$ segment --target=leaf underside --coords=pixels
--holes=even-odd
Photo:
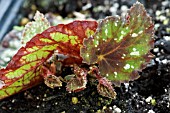
[[[42,79],[41,75],[42,69],[42,64],[50,58],[54,52],[55,51],[59,51],[57,52],[65,55],[72,56],[73,56],[78,60],[83,60],[80,56],[80,48],[82,45],[83,39],[88,37],[94,33],[96,29],[97,25],[96,21],[72,21],[74,22],[64,25],[65,24],[60,24],[56,26],[51,27],[40,34],[38,34],[32,38],[29,42],[27,42],[25,47],[20,48],[16,55],[14,55],[14,56],[5,69],[1,69],[0,72],[0,99],[2,99],[18,92],[29,88],[39,83]]]
[[[153,44],[153,39],[152,39],[154,31],[154,26],[151,20],[151,18],[146,12],[143,5],[138,2],[132,6],[125,18],[123,17],[116,16],[112,17],[108,17],[101,21],[96,32],[93,36],[89,38],[84,40],[84,45],[81,49],[81,53],[80,53],[83,59],[83,62],[90,64],[98,64],[99,66],[99,72],[100,70],[102,76],[112,81],[115,85],[119,86],[120,84],[121,83],[130,81],[128,80],[133,80],[139,77],[138,72],[139,70],[144,68],[146,66],[146,62],[150,60],[152,55],[149,51],[151,47]]]

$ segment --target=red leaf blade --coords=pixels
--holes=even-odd
[[[42,69],[41,65],[51,57],[55,50],[59,51],[57,52],[63,54],[70,56],[74,56],[77,59],[81,61],[82,59],[80,56],[80,46],[82,46],[82,43],[83,39],[88,37],[88,33],[95,32],[97,25],[96,21],[74,21],[74,22],[67,24],[66,25],[62,24],[52,27],[51,27],[40,34],[38,34],[32,38],[29,42],[27,42],[25,47],[20,48],[16,55],[14,56],[5,69],[1,69],[0,72],[0,79],[1,83],[0,92],[0,99],[2,99],[9,96],[26,89],[40,82],[42,79],[41,75]]]

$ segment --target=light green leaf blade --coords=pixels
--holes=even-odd
[[[39,33],[41,33],[45,30],[50,27],[50,24],[43,14],[38,11],[37,11],[34,17],[34,20],[36,20],[28,23],[27,23],[23,31],[22,38],[22,44],[26,44],[32,37]]]

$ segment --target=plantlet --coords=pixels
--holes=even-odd
[[[17,54],[13,57],[5,69],[0,69],[0,99],[4,98],[24,90],[34,86],[41,82],[44,79],[46,85],[52,88],[62,86],[62,82],[67,82],[66,89],[70,92],[77,92],[82,90],[86,88],[87,80],[87,75],[97,79],[98,81],[97,89],[99,93],[104,96],[114,99],[116,96],[116,92],[114,91],[113,84],[118,87],[122,83],[137,79],[139,77],[138,72],[145,67],[147,63],[153,56],[149,51],[153,43],[153,38],[154,29],[153,31],[154,26],[151,20],[151,17],[148,16],[142,4],[138,2],[133,5],[125,17],[114,16],[112,17],[108,17],[100,21],[98,25],[96,21],[86,21],[88,20],[80,21],[74,21],[68,24],[60,24],[46,29],[48,25],[45,19],[44,24],[46,23],[45,32],[40,31],[34,26],[36,33],[32,33],[29,40],[29,30],[32,29],[31,25],[25,29],[24,36],[26,36],[26,45],[18,50]],[[72,74],[68,75],[62,75],[62,70],[68,67],[73,68]],[[32,39],[32,34],[37,34],[35,35]]]

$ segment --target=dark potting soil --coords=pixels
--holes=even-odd
[[[143,71],[138,73],[142,76],[138,79],[121,85],[121,87],[116,87],[115,89],[117,93],[117,98],[114,100],[99,95],[96,88],[95,83],[89,81],[86,89],[80,92],[76,93],[68,93],[65,89],[65,84],[60,88],[50,89],[43,83],[37,86],[12,96],[0,101],[0,113],[95,113],[93,112],[102,113],[118,113],[122,112],[127,113],[170,113],[170,27],[169,29],[170,24],[169,20],[170,16],[170,2],[167,0],[144,0],[141,2],[145,3],[148,12],[153,18],[155,25],[155,47],[151,51],[155,56],[148,65]],[[93,1],[88,2],[85,0],[82,2],[76,0],[70,1],[64,0],[61,3],[50,0],[51,5],[47,5],[43,6],[43,3],[32,0],[31,3],[34,3],[37,9],[44,13],[47,13],[47,9],[52,12],[60,12],[59,14],[63,17],[69,16],[71,12],[76,10],[80,12],[85,8],[92,17],[97,19],[102,18],[109,15],[120,14],[123,10],[132,5],[132,1],[118,0]],[[56,5],[60,4],[60,8],[58,7],[50,8],[50,6]],[[31,11],[27,10],[25,14],[22,10],[23,15],[26,14],[31,14]],[[107,10],[100,10],[104,8]],[[89,3],[91,6],[86,5]]]

